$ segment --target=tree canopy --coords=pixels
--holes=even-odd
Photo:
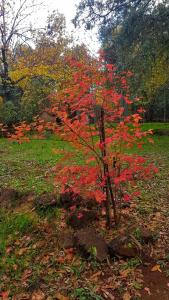
[[[117,65],[120,70],[130,70],[133,74],[130,84],[133,96],[137,95],[142,97],[143,103],[147,110],[146,118],[149,119],[155,118],[166,119],[166,112],[169,105],[168,101],[169,91],[169,55],[169,6],[167,1],[159,2],[150,0],[130,1],[89,1],[85,0],[80,2],[74,22],[76,25],[83,24],[89,29],[97,24],[100,40],[105,53],[106,61]]]

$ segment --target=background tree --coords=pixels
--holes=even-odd
[[[135,75],[132,79],[130,84],[133,95],[139,95],[143,98],[143,102],[147,110],[146,119],[151,120],[157,118],[163,119],[163,113],[161,112],[159,117],[159,105],[161,106],[165,102],[161,98],[167,97],[168,91],[167,87],[169,82],[168,72],[169,64],[169,58],[168,54],[169,46],[169,30],[168,32],[169,25],[168,21],[169,11],[169,6],[161,3],[149,11],[145,11],[142,9],[130,13],[123,23],[115,29],[107,30],[106,25],[101,27],[100,34],[105,49],[107,62],[115,61],[121,70],[131,70]]]
[[[147,111],[145,118],[148,120],[158,119],[165,120],[169,117],[167,114],[169,90],[169,82],[168,73],[169,59],[168,55],[169,45],[169,8],[168,1],[164,1],[160,3],[152,1],[116,1],[86,1],[80,1],[77,11],[77,14],[74,20],[76,24],[84,23],[86,27],[91,27],[97,22],[99,30],[100,41],[104,50],[107,62],[116,64],[120,70],[131,70],[134,74],[130,81],[130,86],[133,96],[138,95],[142,97],[142,102]]]
[[[16,92],[10,108],[15,105],[14,110],[18,112],[13,118],[11,109],[11,117],[9,121],[11,125],[11,120],[16,119],[16,115],[18,121],[22,119],[31,120],[33,116],[39,113],[44,108],[49,106],[49,101],[48,96],[60,88],[63,84],[65,85],[68,77],[70,77],[71,71],[67,63],[67,59],[72,55],[84,56],[87,50],[84,46],[78,46],[80,47],[73,46],[72,39],[66,32],[66,26],[65,17],[57,11],[53,11],[47,18],[44,28],[33,30],[33,43],[31,44],[17,40],[14,48],[8,52],[8,63],[9,67],[8,71],[8,75],[10,82],[10,86],[17,83],[17,88],[22,91],[22,96],[21,101],[16,101]],[[3,108],[0,112],[2,121],[6,105],[5,101]],[[11,93],[8,98],[12,100]],[[4,123],[8,122],[5,118]],[[9,86],[9,80],[8,82],[8,88]]]
[[[14,1],[2,0],[0,6],[0,45],[1,49],[0,54],[0,68],[1,90],[1,95],[5,102],[11,99],[11,90],[18,82],[21,78],[16,82],[11,79],[10,74],[10,68],[9,61],[13,53],[14,48],[17,43],[26,43],[30,38],[31,27],[28,22],[27,22],[30,16],[33,11],[34,7],[37,6],[37,2],[34,2],[34,0],[26,0]],[[15,92],[21,93],[21,91],[16,89]]]
[[[73,23],[77,26],[81,24],[83,24],[84,25],[86,29],[90,29],[95,26],[98,25],[99,27],[105,24],[107,26],[112,23],[114,27],[116,27],[123,22],[123,21],[126,16],[130,11],[137,10],[141,7],[144,6],[146,10],[147,9],[152,6],[155,2],[154,0],[98,0],[81,0],[79,4],[77,5],[77,9],[75,18],[73,19]]]

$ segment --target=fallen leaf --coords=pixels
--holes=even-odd
[[[42,258],[41,263],[43,263],[44,265],[49,263],[50,257],[49,255],[46,255]]]
[[[104,285],[104,288],[102,289],[103,291],[107,289],[110,289],[115,290],[119,288],[121,284],[121,281],[116,281],[116,283],[113,279],[112,283]]]
[[[27,250],[27,248],[21,248],[18,252],[17,254],[20,256],[22,256]]]
[[[151,295],[150,289],[147,287],[144,288],[144,290],[149,294],[147,295]]]
[[[18,266],[15,264],[14,263],[13,268],[15,271],[18,269]]]
[[[59,300],[69,300],[69,298],[64,296],[65,295],[63,295],[59,293],[56,294],[56,299]]]
[[[65,262],[65,257],[61,256],[60,255],[57,259],[57,262],[61,264],[64,264]]]
[[[89,279],[92,281],[97,281],[98,280],[98,276],[99,278],[102,273],[102,271],[98,271],[98,272],[92,275]]]
[[[74,248],[67,248],[69,249],[65,249],[65,253],[67,254],[74,253]]]
[[[156,266],[152,267],[151,271],[153,272],[158,271],[158,272],[162,272],[160,268],[160,265],[154,265]]]
[[[120,274],[122,278],[126,278],[127,277],[130,272],[131,274],[131,269],[128,269],[120,271]]]
[[[66,223],[63,221],[61,222],[60,223],[60,227],[64,229],[66,227]]]
[[[123,300],[130,300],[131,298],[131,296],[129,292],[126,292],[123,296]]]
[[[10,254],[12,250],[12,247],[7,247],[6,250],[6,254]]]
[[[160,218],[161,217],[161,213],[160,212],[156,212],[155,215],[156,218]]]
[[[28,269],[26,269],[23,274],[22,277],[22,282],[27,280],[32,274],[32,270]]]
[[[111,300],[115,300],[115,297],[111,294],[109,294],[111,293],[105,290],[102,290],[104,294],[104,297],[107,299]]]
[[[74,256],[74,254],[70,253],[65,256],[65,260],[69,262],[73,260]]]
[[[9,291],[3,291],[5,292],[1,292],[1,294],[0,294],[2,298],[2,300],[8,299],[9,293]]]
[[[12,298],[14,299],[12,300],[30,300],[30,294],[20,293],[22,294],[18,294]]]
[[[32,300],[44,300],[45,298],[45,294],[40,290],[36,290],[38,291],[33,292],[31,299]]]

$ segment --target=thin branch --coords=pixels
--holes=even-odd
[[[79,139],[80,140],[85,144],[83,145],[85,145],[92,151],[93,151],[98,158],[100,162],[101,161],[103,163],[102,157],[100,157],[96,150],[89,144],[88,144],[84,138],[80,136],[77,132],[73,130],[71,126],[70,126],[64,121],[62,122],[68,127],[70,131],[74,133]]]

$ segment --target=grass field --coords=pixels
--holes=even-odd
[[[0,161],[0,177],[1,179],[0,186],[8,186],[19,189],[24,191],[29,190],[33,190],[38,193],[51,190],[52,186],[49,181],[47,183],[44,179],[44,174],[61,159],[61,155],[55,154],[54,149],[69,149],[71,152],[72,150],[71,146],[67,143],[59,141],[54,138],[38,140],[32,140],[28,143],[19,144],[15,142],[12,142],[6,139],[0,139],[0,152],[1,156]]]
[[[45,191],[50,191],[52,188],[52,182],[45,180],[44,175],[51,167],[56,165],[59,161],[62,155],[55,152],[55,150],[60,149],[64,150],[73,151],[73,150],[70,144],[66,142],[60,141],[54,137],[49,137],[51,138],[40,140],[32,140],[28,143],[19,144],[15,142],[11,142],[6,139],[0,139],[0,186],[5,187],[9,186],[20,190],[27,191],[32,190],[38,193]],[[142,150],[138,150],[140,154],[149,155],[154,158],[165,159],[166,162],[169,157],[169,137],[165,136],[161,137],[157,136],[154,136],[154,144],[146,143]],[[169,123],[164,124],[162,123],[148,123],[142,125],[144,130],[162,128],[169,128]],[[83,159],[81,155],[77,152],[77,162],[80,163]]]

